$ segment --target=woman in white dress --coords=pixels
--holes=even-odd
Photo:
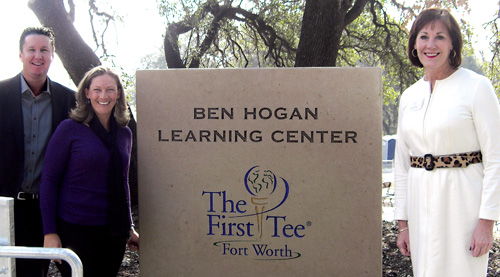
[[[405,91],[400,99],[398,130],[396,149],[395,194],[395,216],[399,227],[398,246],[403,255],[411,256],[414,276],[485,276],[487,272],[488,253],[492,245],[494,222],[500,218],[500,111],[498,99],[489,80],[485,77],[461,67],[462,38],[459,25],[447,10],[433,8],[422,11],[413,24],[408,44],[408,55],[413,64],[424,69],[425,76]]]

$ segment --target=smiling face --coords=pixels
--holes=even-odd
[[[23,64],[23,76],[27,79],[28,83],[33,80],[38,80],[45,81],[49,69],[54,56],[53,48],[51,44],[50,38],[44,35],[32,34],[27,36],[20,52],[20,59]]]
[[[117,101],[120,97],[120,93],[117,86],[117,83],[114,78],[107,74],[103,74],[92,79],[91,83],[88,89],[85,89],[85,95],[90,101],[94,112],[104,126],[106,127],[106,124],[109,120],[112,111]]]
[[[418,58],[426,71],[448,72],[453,67],[450,65],[449,58],[450,52],[453,48],[452,41],[448,30],[444,24],[441,21],[437,20],[427,24],[421,29],[417,35],[414,47],[417,51]]]

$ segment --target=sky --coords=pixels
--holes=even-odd
[[[140,65],[141,57],[158,51],[162,46],[162,35],[165,31],[164,21],[158,12],[156,0],[106,0],[110,3],[116,3],[113,7],[123,18],[123,22],[118,22],[110,26],[107,36],[108,52],[116,55],[115,61],[129,74],[134,74]],[[19,37],[23,29],[30,26],[40,26],[39,21],[27,4],[28,0],[3,0],[0,12],[0,34],[3,39],[0,43],[0,51],[3,55],[0,71],[0,80],[14,76],[21,71],[22,65],[19,59]],[[471,23],[475,30],[477,42],[475,48],[487,51],[488,32],[484,30],[482,24],[493,19],[494,14],[498,9],[498,0],[468,0],[471,10],[470,15],[454,14],[457,20],[463,18]],[[91,47],[95,47],[93,40],[88,17],[88,0],[74,0],[76,7],[76,15],[75,26],[85,40]],[[68,75],[56,55],[55,59],[49,72],[51,78],[64,85],[75,88]]]

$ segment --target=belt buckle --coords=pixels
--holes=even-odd
[[[26,195],[26,193],[24,192],[18,192],[16,199],[18,200],[22,200],[23,201],[27,200]]]
[[[424,168],[428,171],[432,171],[434,169],[434,165],[433,161],[434,159],[432,155],[433,154],[425,154],[424,157],[424,165],[423,163]]]
[[[36,195],[24,192],[18,192],[16,199],[19,200],[25,201],[26,200],[33,200],[38,198],[38,195]]]

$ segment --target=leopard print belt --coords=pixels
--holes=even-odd
[[[411,163],[411,167],[420,168],[424,168],[429,171],[431,171],[435,168],[447,168],[462,167],[466,167],[470,164],[482,162],[482,155],[481,151],[475,151],[473,152],[462,153],[456,154],[435,156],[428,154],[424,155],[424,157],[411,156],[410,159]]]

